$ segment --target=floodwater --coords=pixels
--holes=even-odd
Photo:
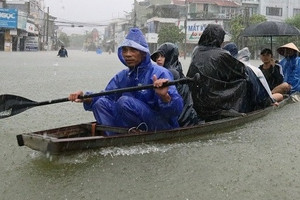
[[[25,132],[30,132],[80,123],[93,121],[92,113],[83,111],[82,104],[66,102],[57,104],[36,107],[14,116],[0,120],[0,200],[39,200],[43,199],[68,200],[90,200],[94,199],[109,200],[127,199],[138,200],[149,199],[164,200],[169,199],[187,200],[212,199],[247,200],[300,199],[300,134],[299,130],[300,110],[300,104],[290,104],[262,118],[244,125],[231,131],[227,131],[205,140],[195,138],[174,143],[161,143],[145,144],[126,147],[106,148],[87,151],[55,157],[43,154],[25,147],[18,147],[15,135]],[[56,58],[56,52],[0,52],[0,94],[13,94],[37,101],[50,100],[67,97],[69,93],[80,89],[98,92],[103,89],[112,75],[123,68],[118,59],[116,54],[105,54],[99,55],[93,52],[69,51],[70,58]],[[189,59],[182,60],[186,72],[188,66]]]

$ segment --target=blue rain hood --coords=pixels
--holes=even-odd
[[[228,51],[229,51],[229,52],[232,56],[236,58],[238,54],[238,48],[236,44],[232,42],[231,42],[227,44],[222,48],[224,49]]]
[[[146,53],[146,57],[142,62],[140,65],[149,64],[147,63],[151,62],[150,57],[150,53],[147,42],[146,41],[140,29],[136,28],[131,28],[128,34],[125,39],[119,47],[118,50],[118,56],[120,60],[123,64],[127,66],[125,61],[122,55],[122,47],[126,47],[125,46],[134,48]]]

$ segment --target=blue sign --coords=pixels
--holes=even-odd
[[[10,9],[0,8],[0,27],[9,28],[17,28],[17,24],[18,14],[17,9]]]

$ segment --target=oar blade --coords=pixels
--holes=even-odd
[[[18,96],[9,94],[4,94],[6,95],[0,95],[0,119],[9,117],[15,115],[24,111],[37,105],[37,102]]]

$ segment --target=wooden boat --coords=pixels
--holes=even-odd
[[[145,132],[131,131],[125,128],[111,127],[99,125],[95,123],[87,123],[41,131],[17,135],[17,139],[19,146],[26,146],[34,150],[53,155],[61,154],[67,152],[79,150],[91,149],[104,147],[115,146],[130,145],[140,143],[146,143],[156,141],[175,141],[183,138],[193,136],[202,136],[219,133],[244,124],[262,117],[268,114],[274,110],[282,107],[290,102],[290,97],[281,102],[278,107],[272,106],[236,117],[230,117],[214,121],[208,122],[192,127],[184,127],[171,130],[158,131],[154,132]],[[116,136],[104,136],[104,131],[112,131],[120,133]]]

